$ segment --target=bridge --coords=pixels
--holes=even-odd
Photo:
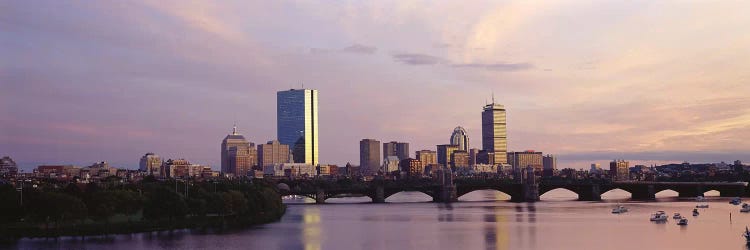
[[[746,183],[712,182],[649,182],[571,181],[543,181],[539,183],[518,183],[507,180],[466,178],[456,179],[451,182],[444,184],[428,179],[392,181],[388,180],[376,180],[369,182],[359,182],[346,179],[337,181],[311,180],[280,180],[279,188],[282,195],[302,195],[313,199],[318,203],[325,203],[326,199],[339,197],[366,196],[372,199],[373,203],[384,203],[387,198],[399,192],[410,191],[420,192],[432,197],[434,202],[455,202],[460,197],[471,192],[481,190],[494,190],[508,194],[513,202],[532,202],[539,201],[540,196],[555,189],[564,189],[576,193],[580,201],[600,201],[602,194],[615,189],[619,189],[631,193],[633,200],[655,200],[656,193],[666,190],[676,191],[680,197],[695,197],[703,194],[708,191],[718,191],[722,197],[750,197]]]

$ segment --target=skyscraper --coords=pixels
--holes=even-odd
[[[290,90],[277,92],[277,137],[281,144],[289,145],[292,152],[295,163],[304,163],[312,165],[317,165],[319,161],[318,156],[318,147],[319,143],[318,138],[318,91],[310,89],[290,89]]]
[[[372,175],[378,172],[380,168],[380,141],[372,139],[364,139],[360,141],[360,171],[366,175]]]
[[[398,157],[399,160],[403,160],[409,158],[409,143],[404,142],[400,142],[392,141],[391,142],[383,143],[383,158],[385,158],[389,156],[394,156]]]
[[[232,173],[238,176],[246,176],[248,172],[257,162],[257,152],[254,145],[246,140],[242,135],[237,132],[236,125],[233,128],[232,134],[227,135],[222,142],[221,147],[221,171],[224,173]]]
[[[485,106],[482,115],[482,142],[483,150],[490,152],[494,152],[494,164],[507,164],[507,141],[506,118],[506,111],[503,105],[495,104],[493,99],[493,103]]]
[[[557,168],[557,157],[549,154],[543,157],[543,176],[552,176],[554,172]]]
[[[458,145],[458,150],[462,150],[468,152],[469,152],[469,139],[467,135],[466,131],[463,127],[459,126],[454,129],[454,130],[450,138],[450,144],[457,145]]]
[[[153,153],[146,153],[140,160],[139,166],[139,170],[148,174],[153,175],[158,175],[160,172],[160,168],[162,164],[162,162],[161,158],[157,155]]]
[[[258,166],[262,167],[269,166],[277,165],[289,162],[289,145],[282,144],[277,140],[273,140],[265,144],[261,144],[257,146],[258,158]]]
[[[628,161],[620,160],[614,160],[610,162],[610,175],[613,181],[628,181],[629,179],[629,163]]]

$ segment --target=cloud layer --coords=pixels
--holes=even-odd
[[[0,153],[28,166],[43,163],[88,163],[105,160],[124,167],[135,167],[141,154],[152,151],[168,158],[184,158],[216,167],[219,161],[219,143],[235,123],[255,144],[275,139],[275,91],[303,86],[320,90],[321,162],[340,164],[358,161],[358,141],[363,138],[409,141],[412,150],[429,149],[447,142],[454,126],[467,128],[473,148],[481,145],[480,109],[493,96],[508,109],[509,147],[513,150],[533,149],[560,155],[565,167],[586,167],[582,162],[624,157],[636,160],[750,161],[750,35],[742,32],[750,21],[747,2],[628,1],[614,2],[567,1],[558,3],[492,2],[426,4],[418,1],[316,3],[231,1],[222,2],[144,1],[118,3],[34,2],[14,1],[0,4]]]

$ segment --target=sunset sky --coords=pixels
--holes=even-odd
[[[219,169],[220,143],[236,122],[240,132],[257,145],[276,138],[275,91],[304,87],[320,90],[320,163],[358,164],[358,141],[365,138],[411,142],[410,150],[435,149],[435,145],[448,143],[454,126],[466,127],[473,147],[481,148],[481,109],[492,97],[508,109],[509,149],[517,151],[531,149],[559,155],[561,167],[589,168],[587,163],[622,158],[637,162],[672,161],[712,162],[750,159],[750,1],[425,1],[195,1],[6,1],[0,2],[0,155],[9,155],[27,170],[39,164],[87,164],[105,160],[119,167],[135,168],[144,152],[154,152],[165,158],[183,158]]]

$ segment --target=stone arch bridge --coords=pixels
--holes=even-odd
[[[285,183],[284,188],[280,188],[280,192],[284,195],[299,195],[312,198],[318,203],[325,203],[325,199],[341,197],[366,196],[372,199],[373,203],[384,203],[387,198],[397,193],[405,191],[414,191],[423,193],[431,197],[436,202],[452,202],[457,201],[458,197],[477,190],[495,190],[508,194],[513,202],[531,202],[538,201],[540,196],[555,189],[565,189],[576,193],[581,201],[600,201],[602,194],[615,189],[620,189],[631,193],[633,200],[653,200],[658,192],[669,190],[677,192],[680,197],[695,197],[713,190],[718,191],[722,197],[748,197],[747,183],[707,182],[577,182],[570,181],[564,182],[544,182],[531,184],[515,183],[503,180],[485,179],[456,179],[453,183],[445,184],[436,183],[428,179],[395,181],[377,180],[370,182],[360,182],[348,180],[331,181],[315,180],[280,180],[279,183]]]

